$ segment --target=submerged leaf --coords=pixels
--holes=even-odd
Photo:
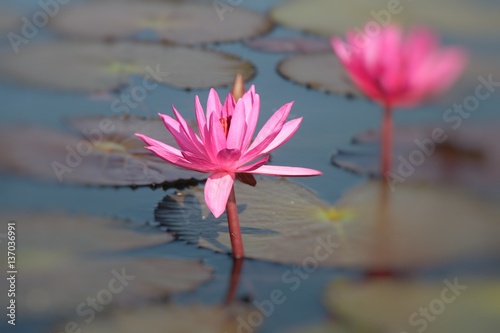
[[[15,30],[16,27],[20,25],[21,19],[21,15],[9,9],[4,8],[0,8],[0,32],[14,33],[19,34],[19,32]],[[16,35],[15,41],[22,40],[22,37],[18,40]],[[7,33],[7,37],[9,37],[9,33],[8,35]],[[23,43],[19,44],[23,46]]]
[[[85,329],[85,333],[135,333],[139,332],[158,333],[162,332],[189,333],[193,332],[208,333],[242,332],[241,327],[240,320],[247,317],[251,312],[249,308],[241,306],[211,306],[198,304],[192,305],[179,305],[167,304],[140,308],[135,310],[130,310],[115,312],[108,316],[99,318],[90,324]],[[253,329],[249,325],[250,329],[244,328],[244,333],[253,333]]]
[[[350,191],[332,208],[305,188],[285,180],[264,180],[259,181],[255,189],[235,182],[235,189],[246,257],[284,263],[302,264],[310,267],[314,265],[371,268],[411,268],[427,266],[449,261],[485,256],[500,256],[500,249],[497,240],[500,235],[500,226],[494,222],[500,220],[500,209],[451,189],[436,188],[402,184],[395,193],[384,191],[380,183],[369,182]],[[204,200],[202,188],[193,188],[166,197],[158,206],[155,213],[156,219],[182,240],[220,252],[228,252],[231,249],[226,218],[215,219],[209,212]]]
[[[500,147],[498,143],[500,139],[500,133],[496,124],[465,124],[456,130],[446,130],[438,126],[397,127],[394,132],[394,153],[393,170],[390,177],[396,190],[401,182],[412,181],[423,181],[431,183],[442,183],[455,186],[459,186],[465,189],[495,197],[500,197]],[[368,131],[354,137],[352,146],[344,150],[339,150],[337,154],[332,157],[332,163],[338,166],[356,173],[378,176],[380,172],[379,150],[380,140],[378,131]]]
[[[16,305],[26,315],[48,315],[68,313],[73,314],[79,305],[88,302],[88,297],[96,297],[100,305],[141,303],[148,300],[168,297],[172,294],[191,290],[211,277],[211,270],[198,261],[153,257],[145,255],[133,256],[122,252],[167,243],[173,239],[169,234],[127,229],[127,223],[116,219],[57,213],[27,214],[3,216],[2,221],[16,220],[17,244],[16,269],[20,272],[17,276],[17,284],[22,287],[16,291]],[[0,260],[2,267],[6,267],[6,257],[2,256]],[[6,306],[7,298],[2,298],[1,307]]]
[[[317,39],[295,38],[258,38],[245,41],[245,45],[259,51],[279,53],[309,53],[325,51],[331,51],[330,43],[326,40]]]
[[[298,55],[292,56],[280,62],[278,68],[278,72],[285,78],[294,82],[316,90],[351,96],[349,97],[362,95],[351,81],[344,69],[332,51],[323,53]]]
[[[154,2],[136,2],[129,3],[115,2],[107,3],[97,2],[73,7],[66,10],[52,20],[51,27],[64,35],[83,38],[106,39],[130,38],[135,39],[152,39],[141,37],[141,33],[151,33],[151,37],[180,44],[187,44],[191,45],[201,43],[224,42],[234,41],[259,35],[268,31],[272,28],[272,23],[265,15],[237,6],[230,6],[218,8],[216,3],[211,4],[193,3],[174,4]]]
[[[163,122],[159,119],[125,118],[84,117],[72,119],[71,124],[82,134],[72,135],[32,126],[24,126],[3,130],[0,134],[0,168],[40,178],[78,184],[118,186],[150,185],[177,182],[182,180],[203,179],[204,174],[177,167],[164,161],[144,148],[144,143],[133,134],[137,132],[147,133],[154,138],[171,145],[176,145],[174,138],[165,129]]]
[[[94,42],[51,42],[25,46],[25,51],[16,55],[6,52],[0,55],[0,73],[16,80],[29,84],[71,91],[98,92],[116,90],[130,84],[131,75],[143,77],[143,85],[138,87],[146,93],[156,88],[158,83],[184,89],[196,89],[223,86],[231,84],[236,74],[241,74],[246,81],[254,75],[255,70],[252,64],[233,55],[217,51],[184,47],[122,42],[109,44]]]
[[[366,22],[372,22],[372,29],[369,33],[376,33],[376,29],[391,23],[401,23],[407,26],[424,25],[458,36],[469,36],[473,37],[496,36],[498,31],[497,19],[500,12],[500,6],[492,2],[477,3],[464,0],[425,0],[408,3],[390,2],[383,0],[353,0],[345,3],[328,0],[296,0],[291,2],[286,2],[275,7],[271,12],[271,18],[276,22],[285,26],[326,36],[336,35],[344,35],[347,30],[356,28],[363,29]]]
[[[359,283],[343,281],[333,281],[326,292],[326,304],[330,311],[340,320],[338,326],[349,332],[411,332],[417,328],[430,333],[439,332],[469,333],[473,331],[482,332],[493,332],[500,326],[500,281],[492,279],[483,280],[457,277],[438,282],[375,280]]]

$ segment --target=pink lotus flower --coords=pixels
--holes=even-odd
[[[208,97],[206,117],[198,97],[195,98],[195,111],[199,134],[195,133],[177,110],[173,108],[176,120],[167,115],[159,114],[168,129],[174,137],[179,146],[180,150],[141,134],[136,134],[148,145],[146,148],[165,160],[178,166],[201,172],[210,174],[204,188],[205,198],[208,207],[215,217],[219,217],[230,203],[234,203],[234,194],[233,185],[236,177],[251,185],[255,185],[253,174],[257,174],[281,176],[316,176],[322,173],[318,171],[305,168],[265,165],[269,159],[269,154],[288,140],[297,130],[303,118],[286,121],[293,103],[289,103],[281,107],[267,122],[252,142],[258,119],[260,106],[260,99],[253,85],[237,103],[230,93],[222,106],[216,90],[212,89]],[[228,220],[235,219],[230,216],[228,208]]]
[[[339,59],[356,85],[370,98],[382,105],[385,109],[382,126],[382,172],[384,176],[390,171],[391,156],[390,147],[392,143],[392,117],[391,113],[393,107],[408,107],[415,106],[449,88],[465,67],[467,60],[466,52],[457,47],[441,47],[437,36],[427,29],[422,28],[414,29],[405,39],[401,30],[398,26],[392,25],[382,29],[376,36],[363,38],[363,36],[354,32],[347,32],[347,44],[337,37],[331,37],[331,44]]]

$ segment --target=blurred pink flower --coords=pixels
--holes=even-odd
[[[201,172],[210,174],[205,186],[205,198],[207,205],[215,217],[219,217],[224,211],[236,177],[243,180],[250,178],[248,183],[252,183],[252,174],[258,174],[282,176],[316,176],[322,173],[318,171],[305,168],[265,165],[269,159],[269,154],[292,137],[300,125],[302,118],[296,119],[286,122],[293,103],[289,103],[281,107],[267,122],[252,142],[260,110],[260,99],[253,85],[237,103],[230,93],[222,105],[217,93],[213,88],[210,92],[207,103],[206,117],[198,97],[195,98],[195,111],[199,135],[194,132],[177,110],[173,106],[173,111],[177,120],[167,115],[159,114],[166,126],[178,143],[180,150],[165,144],[142,134],[136,134],[148,145],[146,148],[165,160],[178,166]]]
[[[332,47],[351,78],[364,94],[383,106],[384,110],[381,127],[381,173],[384,178],[389,178],[392,164],[392,111],[394,107],[411,107],[417,105],[449,88],[463,70],[467,62],[467,54],[463,49],[456,47],[441,47],[437,36],[430,30],[423,28],[413,29],[405,39],[402,31],[397,25],[389,25],[374,36],[370,37],[352,31],[347,33],[347,44],[337,37],[331,37]],[[365,30],[369,31],[368,24]]]
[[[390,25],[372,37],[365,37],[361,44],[362,36],[353,32],[347,32],[347,44],[337,37],[331,37],[331,44],[338,57],[352,79],[363,92],[370,98],[387,107],[408,107],[415,106],[429,98],[449,88],[465,67],[467,60],[466,52],[459,47],[440,47],[438,36],[426,28],[415,28],[404,39],[402,30],[397,25]]]

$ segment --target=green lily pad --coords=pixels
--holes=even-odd
[[[6,230],[6,222],[12,220],[16,221],[17,244],[15,269],[18,270],[17,279],[16,306],[26,315],[48,315],[74,313],[78,307],[81,312],[89,308],[88,297],[96,298],[99,306],[107,307],[109,303],[127,305],[168,297],[173,294],[191,290],[211,278],[211,270],[198,261],[144,256],[130,256],[122,252],[168,243],[173,238],[168,234],[142,230],[131,230],[126,222],[114,219],[57,213],[44,213],[40,214],[19,214],[3,216],[3,230]],[[1,256],[2,267],[7,267],[6,256]],[[7,306],[8,298],[2,298],[1,307]],[[80,307],[83,302],[88,305]],[[87,319],[88,313],[83,316]]]
[[[296,0],[278,5],[271,12],[271,18],[276,22],[285,26],[326,36],[337,35],[342,35],[349,29],[357,28],[364,29],[366,22],[372,21],[379,26],[390,23],[401,23],[407,26],[426,25],[443,32],[457,36],[478,37],[484,38],[485,34],[492,37],[497,35],[498,30],[497,18],[500,12],[500,6],[491,2],[480,3],[463,0],[454,1],[450,0],[443,0],[435,1],[427,0],[411,2],[400,2],[399,5],[389,7],[390,2],[382,0],[369,1],[363,0],[356,0],[346,3],[327,0]]]
[[[222,306],[213,306],[197,304],[191,305],[178,305],[168,304],[146,307],[133,310],[116,311],[108,316],[98,318],[93,322],[88,325],[84,324],[86,333],[95,333],[99,332],[116,333],[127,333],[148,332],[152,333],[169,332],[183,333],[198,332],[208,333],[237,332],[240,326],[238,318],[246,318],[249,314],[251,310],[246,307],[233,305],[224,307]],[[250,333],[254,332],[252,328],[244,331]],[[59,330],[64,329],[62,325]]]
[[[498,280],[490,279],[483,280],[455,277],[436,282],[376,280],[360,283],[334,281],[328,288],[326,292],[326,304],[330,311],[335,314],[347,331],[365,332],[369,333],[382,332],[410,332],[418,330],[429,332],[451,332],[462,333],[474,331],[483,332],[494,332],[500,324],[500,284]]]
[[[391,178],[396,189],[401,182],[412,181],[423,181],[431,183],[440,183],[457,186],[485,195],[493,197],[500,197],[500,191],[497,184],[500,184],[500,149],[497,143],[500,141],[500,134],[498,130],[498,124],[464,124],[455,130],[443,128],[441,124],[432,125],[405,127],[396,127],[394,134],[394,160]],[[380,140],[378,131],[368,131],[355,136],[352,145],[346,149],[339,150],[332,158],[332,164],[359,174],[376,176],[380,174],[379,150]]]
[[[0,32],[4,32],[6,33],[13,32],[19,34],[19,32],[15,31],[15,27],[19,26],[21,15],[9,9],[4,8],[0,8]]]
[[[362,95],[352,82],[335,55],[331,52],[322,52],[324,53],[303,54],[295,55],[281,61],[278,66],[278,72],[285,78],[295,83],[303,85],[316,90],[345,95],[350,97]]]
[[[10,52],[5,52],[0,55],[0,73],[10,78],[27,84],[50,88],[73,91],[92,92],[114,91],[130,84],[130,75],[143,77],[142,84],[137,87],[146,93],[155,89],[159,83],[183,89],[197,89],[231,85],[236,74],[241,74],[248,81],[255,73],[254,65],[231,54],[210,50],[185,47],[122,42],[118,43],[78,42],[69,42],[65,41],[27,45],[24,52],[15,55]]]
[[[104,39],[117,39],[124,38],[141,39],[140,33],[149,32],[162,41],[193,45],[201,43],[228,42],[256,36],[268,32],[273,26],[269,19],[263,14],[245,9],[240,6],[227,6],[220,8],[214,3],[192,3],[134,2],[125,3],[121,2],[96,2],[69,8],[53,19],[50,26],[61,34],[81,38]]]
[[[39,178],[68,183],[105,186],[134,186],[167,184],[192,182],[193,179],[201,180],[205,178],[204,174],[177,167],[161,159],[144,148],[144,143],[133,134],[137,132],[145,133],[167,144],[176,145],[175,140],[165,128],[163,122],[158,119],[146,119],[130,117],[125,118],[85,117],[72,119],[70,123],[80,134],[69,134],[32,126],[21,126],[3,130],[0,134],[0,167],[10,171]]]
[[[320,200],[315,194],[296,184],[283,179],[273,180],[259,180],[255,189],[236,182],[235,189],[239,209],[243,240],[247,257],[281,263],[343,267],[374,268],[418,268],[454,260],[466,259],[484,256],[500,256],[500,248],[497,241],[500,232],[500,226],[496,223],[500,218],[499,208],[453,189],[403,184],[394,193],[377,182],[368,182],[350,191],[333,207]],[[182,240],[220,252],[231,252],[226,217],[215,219],[206,206],[202,188],[193,188],[177,192],[164,198],[155,211],[156,220]]]
[[[325,320],[325,322],[296,328],[286,332],[291,333],[299,333],[303,332],[314,333],[348,333],[353,332],[339,326],[339,325],[335,323],[331,323]]]
[[[331,44],[325,39],[299,38],[278,38],[266,37],[264,38],[258,38],[247,40],[244,42],[247,47],[260,51],[275,53],[311,53],[325,51],[331,51]]]

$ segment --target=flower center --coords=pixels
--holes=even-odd
[[[220,122],[223,128],[226,138],[227,138],[230,126],[232,116],[228,116],[227,118],[220,118]]]

